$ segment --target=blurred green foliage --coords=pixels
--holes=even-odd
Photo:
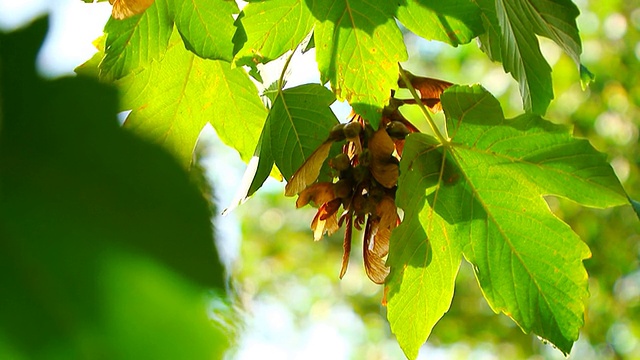
[[[318,315],[313,311],[324,305],[350,304],[366,326],[366,330],[356,333],[342,332],[354,345],[352,358],[387,359],[401,356],[386,323],[381,290],[366,280],[357,252],[353,254],[347,275],[341,282],[337,278],[342,250],[341,233],[314,244],[308,225],[315,212],[311,209],[295,210],[294,202],[277,193],[258,195],[239,209],[243,220],[243,240],[240,261],[233,273],[250,303],[276,299],[291,309],[299,330]],[[606,154],[630,197],[640,199],[640,148],[638,143],[640,120],[640,6],[637,2],[576,0],[581,10],[578,23],[583,41],[583,63],[597,78],[585,91],[581,88],[579,71],[569,57],[550,41],[541,38],[543,53],[552,65],[555,96],[545,118],[558,123],[573,124],[575,136],[588,138],[597,149]],[[590,247],[593,255],[585,264],[590,276],[590,297],[587,304],[586,323],[572,352],[575,359],[639,359],[640,353],[640,222],[630,206],[601,210],[586,208],[564,199],[547,198],[550,208],[573,228]],[[482,296],[470,266],[463,262],[457,281],[455,297],[451,309],[436,326],[422,355],[439,354],[445,349],[447,358],[465,359],[490,354],[498,358],[521,359],[563,358],[561,353],[542,343],[532,336],[526,335],[507,317],[493,313]],[[506,117],[522,113],[522,104],[516,82],[503,72],[500,64],[491,63],[474,43],[454,48],[435,42],[426,42],[407,32],[405,37],[411,61],[403,66],[415,74],[434,77],[462,84],[482,83],[501,101]],[[428,129],[417,109],[407,108],[402,112],[422,129]]]
[[[47,31],[47,19],[39,19],[28,27],[10,34],[0,34],[0,286],[0,358],[93,359],[176,359],[221,358],[233,339],[223,319],[233,313],[225,307],[225,279],[213,239],[210,208],[202,193],[173,157],[158,146],[139,139],[119,126],[117,118],[117,95],[115,90],[92,79],[83,77],[43,80],[35,73],[35,57]]]

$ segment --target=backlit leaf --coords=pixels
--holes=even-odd
[[[369,121],[375,129],[380,119],[382,108],[388,103],[391,89],[397,89],[398,63],[407,59],[407,55],[402,36],[393,17],[398,7],[391,2],[364,0],[357,1],[349,0],[314,0],[311,11],[317,20],[314,31],[314,38],[316,49],[316,57],[323,81],[330,81],[333,90],[339,100],[347,100],[356,112]]]
[[[437,40],[448,43],[454,46],[467,43],[483,32],[482,21],[480,17],[480,11],[477,5],[471,0],[452,0],[448,1],[430,0],[407,0],[405,5],[398,7],[397,18],[403,25],[416,34],[428,40]]]
[[[392,270],[389,280],[389,317],[391,325],[407,355],[412,357],[437,320],[449,306],[454,274],[459,260],[459,248],[473,265],[484,295],[494,311],[506,313],[526,332],[533,332],[568,353],[583,323],[584,303],[587,296],[587,275],[581,262],[591,254],[573,231],[550,212],[542,196],[553,195],[565,197],[588,206],[603,207],[625,204],[626,196],[604,156],[593,149],[587,141],[573,138],[568,128],[550,123],[534,115],[523,115],[513,119],[505,119],[496,99],[480,87],[452,87],[441,96],[452,144],[439,145],[425,135],[411,135],[407,138],[398,193],[399,204],[405,211],[405,221],[396,231],[392,240],[392,255],[389,260]],[[399,327],[400,322],[407,320],[405,312],[416,312],[429,316],[410,329]],[[436,296],[427,294],[422,280],[439,281],[447,291]],[[415,198],[416,189],[427,196],[428,205]],[[436,272],[435,278],[423,277],[427,271]],[[412,198],[405,197],[403,191],[410,191]]]
[[[129,75],[117,83],[123,90],[123,110],[129,109],[133,110],[125,122],[125,126],[158,143],[162,144],[178,157],[185,167],[191,163],[192,152],[200,132],[207,122],[210,122],[223,142],[237,150],[245,161],[249,160],[255,148],[266,114],[264,107],[257,94],[257,90],[242,68],[231,69],[230,64],[225,62],[201,59],[185,49],[175,31],[171,43],[162,61],[152,63],[150,67],[138,73]]]
[[[510,73],[519,83],[525,110],[540,114],[544,114],[553,96],[551,81],[551,69],[541,53],[536,35],[547,37],[554,41],[565,50],[578,66],[581,46],[575,19],[579,13],[577,7],[569,0],[554,1],[540,0],[518,0],[514,1],[494,0],[477,0],[482,12],[483,24],[487,30],[486,35],[482,36],[483,48],[493,61],[502,61],[505,71]]]
[[[235,1],[223,0],[169,0],[173,5],[173,9],[175,16],[175,24],[183,39],[185,46],[200,57],[209,59],[231,61],[233,57],[233,50],[234,46],[232,39],[236,31],[233,15],[239,12]]]
[[[272,1],[249,3],[243,10],[244,15],[242,23],[248,38],[240,52],[236,56],[240,64],[249,64],[264,63],[279,57],[286,52],[295,48],[310,33],[314,20],[304,0],[270,0]]]
[[[159,60],[166,51],[173,28],[173,22],[169,14],[167,0],[157,0],[144,14],[124,20],[109,19],[104,30],[106,38],[104,58],[100,65],[100,78],[110,81],[120,79],[136,69],[149,66],[152,60]]]

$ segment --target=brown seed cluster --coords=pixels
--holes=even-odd
[[[330,132],[328,139],[317,148],[294,174],[285,187],[285,195],[290,196],[299,195],[296,204],[297,208],[310,204],[319,208],[311,224],[315,241],[320,240],[324,234],[332,235],[345,224],[344,246],[340,278],[346,273],[351,250],[353,227],[364,232],[363,243],[364,266],[368,276],[374,283],[383,284],[389,272],[389,268],[385,265],[392,230],[399,225],[400,221],[395,202],[395,196],[399,174],[399,164],[407,135],[418,130],[398,111],[398,107],[411,101],[392,98],[389,106],[385,107],[379,128],[375,131],[371,125],[360,116],[352,112],[349,123],[336,125]],[[424,102],[433,111],[439,110],[439,95],[451,83],[411,75],[411,81],[424,98]],[[332,181],[317,182],[321,167],[329,157],[330,149],[335,142],[343,142],[342,152],[327,161],[332,173]],[[437,98],[433,99],[435,93]]]

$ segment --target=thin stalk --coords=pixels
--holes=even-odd
[[[399,63],[400,76],[401,78],[412,95],[416,103],[425,117],[431,129],[438,139],[442,144],[446,144],[449,142],[441,133],[431,115],[425,106],[417,92],[409,80],[404,70]]]
[[[297,49],[297,45],[291,53],[287,58],[283,68],[280,75],[278,82],[278,95],[281,96],[283,95],[284,77],[292,58],[295,53]]]

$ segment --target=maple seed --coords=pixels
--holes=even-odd
[[[351,139],[355,138],[359,136],[363,129],[362,125],[358,122],[354,121],[349,123],[344,126],[343,130],[344,134],[347,139]]]
[[[330,160],[329,166],[338,171],[343,171],[347,170],[350,166],[350,160],[347,154],[341,153],[336,156]]]
[[[350,180],[346,179],[342,179],[335,183],[334,188],[334,192],[336,197],[338,198],[347,199],[351,194],[352,186],[353,186]]]
[[[345,124],[340,123],[336,125],[332,128],[330,132],[329,139],[327,140],[336,141],[340,141],[345,139],[346,138],[344,132]]]
[[[386,126],[386,130],[390,137],[401,140],[406,138],[405,137],[410,133],[410,131],[402,122],[398,121],[392,121]]]
[[[442,107],[440,101],[440,97],[443,92],[452,85],[452,83],[442,80],[426,77],[416,76],[407,71],[405,73],[412,87],[420,93],[422,103],[429,108],[429,110],[435,113],[441,111]],[[408,87],[401,78],[398,82],[399,87],[404,88],[408,88]],[[415,104],[414,99],[402,100],[406,104]]]

